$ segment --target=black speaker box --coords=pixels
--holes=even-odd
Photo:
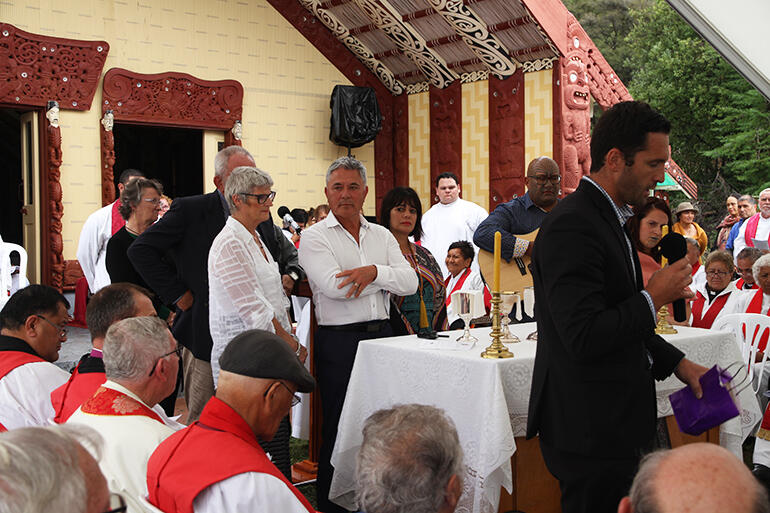
[[[333,90],[330,103],[331,115],[330,140],[338,145],[350,148],[359,147],[373,140],[382,128],[382,119],[375,93],[374,88],[337,85]]]

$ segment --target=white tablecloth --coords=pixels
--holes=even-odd
[[[409,336],[363,341],[359,347],[338,429],[338,435],[332,458],[335,471],[330,493],[332,500],[351,510],[356,510],[354,476],[357,452],[362,441],[361,431],[365,419],[377,410],[405,403],[423,403],[443,408],[455,423],[465,455],[464,491],[456,512],[496,512],[501,485],[512,491],[511,457],[515,450],[514,436],[524,436],[536,343],[525,339],[535,328],[535,323],[510,326],[523,342],[509,346],[516,357],[503,360],[480,359],[480,353],[489,343],[490,328],[479,328],[471,331],[480,340],[472,350],[455,351],[425,347],[428,342]],[[741,358],[732,334],[677,326],[679,334],[664,337],[685,352],[689,359],[708,367],[718,364],[723,367]],[[742,410],[740,417],[727,422],[720,428],[720,443],[741,457],[741,443],[752,431],[761,419],[761,412],[751,389],[739,394]],[[674,376],[657,384],[659,418],[672,414],[667,395],[684,386]],[[438,339],[437,344],[446,344],[458,337],[461,332],[450,332],[451,339]]]

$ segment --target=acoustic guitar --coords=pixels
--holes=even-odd
[[[531,259],[527,254],[519,258],[514,258],[508,263],[505,259],[501,259],[501,291],[519,292],[520,293],[527,287],[533,287],[533,279],[529,267]],[[478,261],[480,269],[485,280],[490,284],[494,271],[494,260],[493,253],[483,249],[479,249]],[[539,232],[539,228],[529,233],[521,235],[514,235],[518,238],[533,242]]]

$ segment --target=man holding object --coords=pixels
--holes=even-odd
[[[680,298],[693,296],[686,286],[691,282],[691,266],[683,258],[653,274],[644,290],[639,259],[623,226],[632,213],[629,206],[643,203],[650,189],[664,180],[664,165],[669,156],[669,122],[643,102],[621,102],[610,109],[598,120],[591,142],[591,178],[584,176],[577,190],[558,205],[544,221],[536,241],[533,257],[535,295],[538,308],[538,342],[528,417],[528,439],[539,434],[542,453],[549,471],[560,481],[563,513],[615,511],[619,500],[626,495],[643,452],[650,449],[655,433],[657,407],[653,377],[661,381],[673,372],[701,398],[702,393],[697,379],[707,370],[683,358],[683,353],[654,333],[657,308]],[[569,247],[570,257],[564,258],[564,249]]]

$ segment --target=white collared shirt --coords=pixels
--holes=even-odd
[[[737,256],[743,248],[747,247],[745,237],[749,219],[743,222],[734,241],[734,248],[733,252],[734,260],[737,266]],[[754,238],[758,240],[768,240],[768,236],[770,235],[770,218],[763,217],[761,213],[758,213],[759,218],[756,233]]]
[[[83,224],[78,243],[77,258],[89,286],[90,291],[94,293],[111,283],[106,267],[106,252],[107,244],[112,235],[112,214],[114,202],[92,213]]]
[[[320,325],[339,325],[385,319],[389,316],[389,292],[401,296],[411,295],[418,289],[417,275],[403,255],[395,238],[386,228],[369,223],[362,215],[358,243],[330,212],[327,218],[304,231],[299,249],[299,263],[306,272],[312,292],[317,320]],[[359,297],[345,298],[351,287],[337,288],[344,279],[335,277],[339,272],[373,264],[377,267],[377,275],[374,281],[363,289]]]

